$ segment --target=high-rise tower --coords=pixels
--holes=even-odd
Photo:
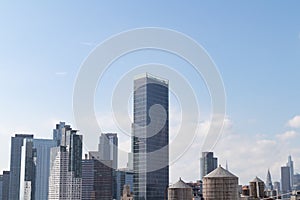
[[[34,139],[33,142],[33,146],[35,150],[36,154],[35,178],[35,198],[36,200],[41,199],[43,199],[47,200],[48,198],[49,181],[50,163],[50,152],[51,148],[57,146],[55,141],[54,140],[44,139]]]
[[[284,166],[282,167],[281,168],[281,185],[282,195],[283,193],[282,197],[285,198],[289,198],[290,195],[283,195],[290,192],[291,191],[290,182],[290,168],[288,166]]]
[[[290,169],[290,184],[291,190],[293,187],[293,183],[294,185],[293,181],[294,177],[293,179],[294,175],[294,166],[291,155],[289,155],[287,165]]]
[[[272,191],[273,190],[273,186],[271,176],[269,169],[267,173],[266,184],[265,183],[266,187],[267,192],[268,191]]]
[[[25,180],[21,180],[22,157],[26,156],[24,150],[23,146],[25,145],[24,142],[26,139],[31,140],[33,139],[33,135],[17,134],[15,135],[16,136],[11,138],[11,153],[10,168],[10,172],[9,193],[9,199],[12,200],[20,200],[21,186],[20,184]],[[27,159],[27,163],[31,165],[32,163],[32,155],[29,156],[24,159],[28,158]],[[27,171],[27,175],[29,176],[29,171]]]
[[[99,144],[98,148],[100,159],[101,160],[111,160],[112,162],[112,167],[115,169],[119,168],[118,167],[118,138],[116,133],[102,133],[100,137],[99,138]]]
[[[202,152],[202,157],[200,159],[200,177],[202,181],[202,178],[217,168],[218,162],[216,156],[215,158],[213,152]]]
[[[82,139],[82,135],[78,135],[76,130],[72,130],[72,129],[69,125],[65,125],[66,124],[63,122],[57,125],[53,132],[53,138],[58,146],[51,148],[50,157],[50,166],[49,187],[49,191],[48,200],[63,200],[67,199],[78,200],[82,199]]]
[[[134,81],[134,92],[133,99],[134,103],[133,108],[133,130],[132,145],[134,176],[134,200],[149,200],[166,199],[167,195],[167,190],[169,183],[169,149],[168,145],[169,141],[169,96],[168,81],[148,74],[138,77]]]

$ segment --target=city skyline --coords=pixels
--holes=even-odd
[[[246,183],[254,176],[264,177],[269,167],[273,181],[280,181],[280,167],[287,162],[286,157],[291,154],[294,159],[294,172],[300,172],[300,150],[298,141],[300,124],[299,91],[300,62],[299,58],[300,46],[299,2],[293,1],[289,3],[255,1],[244,4],[234,1],[225,4],[209,2],[191,2],[191,5],[175,5],[170,0],[158,6],[154,3],[142,4],[136,1],[132,7],[124,3],[97,3],[93,4],[81,3],[72,5],[68,3],[54,4],[39,4],[22,3],[15,5],[3,1],[0,11],[2,30],[0,34],[0,41],[3,45],[0,49],[0,87],[4,94],[0,101],[1,116],[0,135],[4,142],[1,149],[0,171],[9,170],[10,137],[18,133],[33,133],[38,138],[51,138],[51,130],[58,121],[66,121],[76,127],[72,111],[72,95],[74,83],[81,64],[96,45],[113,35],[129,29],[150,26],[170,28],[190,36],[206,49],[217,65],[224,82],[227,96],[227,117],[224,131],[218,143],[213,151],[223,167],[228,159],[229,169],[240,178],[241,183]],[[151,62],[165,63],[173,67],[186,78],[197,92],[201,113],[200,130],[189,150],[174,163],[170,167],[171,182],[177,182],[179,171],[184,180],[191,181],[200,176],[199,161],[201,155],[202,133],[206,131],[210,120],[210,99],[203,80],[199,77],[195,77],[188,64],[164,53],[148,51],[122,58],[114,63],[103,79],[106,88],[100,86],[95,95],[96,101],[96,113],[103,130],[95,133],[83,133],[95,146],[86,146],[84,151],[97,149],[97,139],[101,132],[120,132],[119,144],[120,148],[129,152],[130,148],[130,140],[123,129],[119,129],[110,110],[110,97],[113,90],[121,76],[134,66]],[[170,102],[170,138],[173,138],[180,125],[180,107],[171,93]],[[127,156],[120,154],[119,166],[126,167]],[[127,129],[132,128],[129,123]],[[188,172],[181,172],[182,168]]]

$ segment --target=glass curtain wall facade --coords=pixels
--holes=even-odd
[[[134,103],[133,109],[134,121],[132,128],[133,128],[132,145],[134,177],[134,200],[149,200],[166,199],[167,195],[167,188],[169,184],[169,115],[169,96],[168,81],[147,74],[134,79],[134,95],[133,99]]]

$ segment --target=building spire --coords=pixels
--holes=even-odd
[[[227,159],[226,161],[226,170],[228,171],[229,170],[228,165]]]
[[[268,169],[266,181],[266,190],[270,190],[269,191],[273,190],[273,186],[271,176],[270,170]]]

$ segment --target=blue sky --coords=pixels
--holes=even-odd
[[[181,4],[175,1],[132,1],[128,2],[114,1],[63,1],[40,2],[36,1],[13,3],[9,1],[1,1],[0,8],[0,89],[2,94],[0,100],[0,133],[3,143],[0,148],[2,153],[0,163],[0,170],[9,168],[9,150],[10,136],[17,132],[32,132],[41,137],[51,137],[53,126],[59,119],[74,124],[72,110],[72,96],[74,83],[81,64],[97,44],[115,34],[132,28],[149,27],[162,27],[176,30],[190,36],[205,48],[218,67],[223,79],[227,95],[227,113],[232,125],[230,132],[252,138],[256,141],[258,137],[264,140],[271,140],[288,131],[295,130],[286,123],[300,113],[300,95],[299,88],[300,66],[300,1],[252,1],[190,1]],[[123,58],[119,63],[127,63],[128,66],[163,60],[170,65],[178,65],[176,69],[186,76],[199,92],[200,106],[204,111],[204,122],[209,114],[209,100],[202,81],[194,81],[192,72],[179,67],[183,62],[171,56],[154,52],[146,52]],[[118,79],[118,61],[106,78]],[[272,165],[267,163],[263,166],[264,170]],[[280,157],[278,162],[283,165],[285,161]],[[101,99],[101,93],[97,92],[96,98]],[[295,151],[287,149],[283,154]],[[222,149],[216,154],[222,157]],[[294,141],[291,145],[296,146],[300,144]],[[186,175],[186,179],[192,179],[191,175]],[[99,102],[99,112],[101,116],[101,106]],[[295,128],[297,135],[299,130]],[[279,173],[279,169],[273,173]]]

